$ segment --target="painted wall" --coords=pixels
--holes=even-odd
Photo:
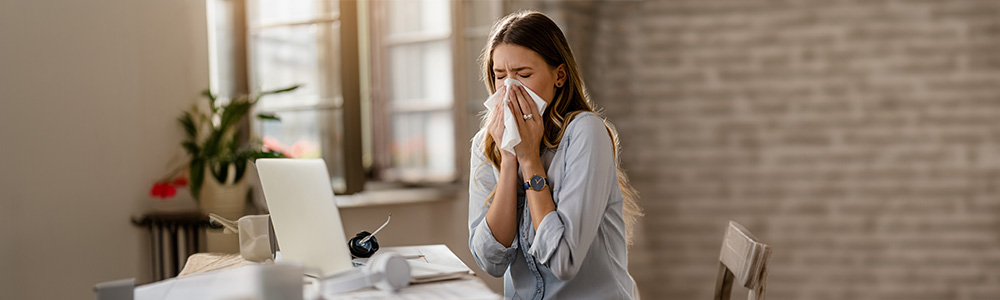
[[[595,103],[604,107],[622,134],[623,163],[629,170],[646,209],[645,261],[632,259],[632,270],[646,299],[707,299],[712,296],[723,229],[727,220],[737,220],[774,247],[768,282],[767,299],[1000,299],[1000,226],[1000,25],[1000,1],[819,1],[722,0],[718,1],[611,1],[590,7],[570,1],[568,13],[592,37],[574,46],[591,52],[584,66]]]
[[[151,202],[147,195],[150,183],[164,174],[166,161],[175,154],[182,133],[174,120],[180,111],[198,99],[198,92],[209,85],[204,0],[163,1],[98,0],[94,1],[38,1],[0,0],[0,150],[0,278],[0,287],[5,299],[85,299],[94,297],[91,288],[97,282],[130,277],[148,280],[147,242],[145,233],[129,224],[130,217],[144,212]]]

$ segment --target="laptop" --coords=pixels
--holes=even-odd
[[[259,175],[277,242],[281,250],[282,261],[302,263],[307,274],[320,277],[348,270],[353,266],[339,211],[336,206],[332,187],[325,163],[322,159],[258,159],[255,163]]]

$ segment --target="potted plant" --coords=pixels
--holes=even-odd
[[[299,85],[286,88],[261,92],[249,95],[240,95],[233,98],[227,103],[221,105],[218,97],[209,90],[201,92],[208,99],[208,110],[202,111],[197,104],[185,112],[178,120],[185,131],[185,139],[181,144],[189,156],[187,183],[192,195],[198,202],[202,213],[214,212],[228,218],[234,219],[240,217],[244,211],[248,189],[244,179],[249,163],[259,158],[269,158],[284,157],[280,152],[262,148],[259,140],[241,141],[241,122],[250,112],[253,106],[264,96],[288,92],[297,89]],[[255,117],[264,120],[280,121],[278,117],[272,114],[259,114]]]

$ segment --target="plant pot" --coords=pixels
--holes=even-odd
[[[211,174],[209,169],[207,168],[204,182],[201,188],[199,199],[199,208],[203,214],[215,213],[223,217],[231,220],[235,220],[244,215],[247,199],[249,189],[244,179],[234,183],[235,171],[235,167],[230,165],[229,175],[223,183],[218,182]]]

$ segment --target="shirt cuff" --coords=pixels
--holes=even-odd
[[[557,211],[552,211],[546,215],[540,223],[535,233],[534,238],[528,252],[543,264],[547,264],[549,260],[558,247],[563,235],[565,227]]]
[[[487,261],[493,264],[503,264],[510,261],[516,253],[515,250],[518,246],[518,241],[515,237],[510,247],[506,247],[496,240],[484,218],[476,230],[475,241],[476,244],[481,246],[481,253]]]

